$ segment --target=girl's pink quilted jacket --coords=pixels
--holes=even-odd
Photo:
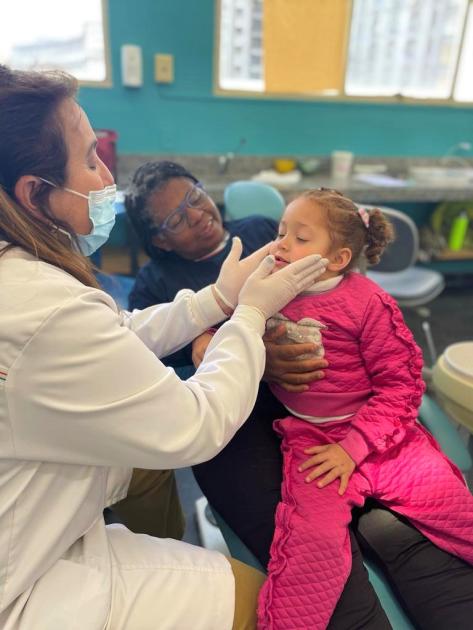
[[[322,343],[329,366],[325,371],[326,377],[312,384],[305,393],[290,393],[277,385],[272,386],[273,392],[284,405],[300,414],[321,417],[329,417],[352,414],[350,431],[340,443],[358,465],[371,451],[383,452],[403,439],[406,425],[415,423],[424,388],[421,377],[422,357],[395,301],[376,284],[358,273],[349,273],[336,288],[323,293],[302,295],[296,298],[280,312],[285,316],[295,322],[308,317],[320,322]]]

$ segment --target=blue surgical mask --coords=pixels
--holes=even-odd
[[[114,225],[116,212],[114,204],[116,196],[116,185],[109,185],[101,190],[95,191],[90,191],[88,195],[83,194],[68,188],[64,188],[64,190],[88,200],[89,213],[89,217],[92,223],[92,229],[90,233],[85,235],[77,234],[77,239],[82,255],[89,256],[92,254],[108,240],[111,231]],[[41,180],[52,186],[57,187],[54,183],[40,177]]]

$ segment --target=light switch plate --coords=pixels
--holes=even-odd
[[[163,54],[159,53],[161,54],[156,54],[154,58],[155,62],[155,81],[159,83],[166,83],[168,84],[174,82],[174,56],[170,54]]]
[[[141,87],[143,84],[142,50],[140,46],[127,44],[121,46],[121,62],[122,84],[127,87]]]

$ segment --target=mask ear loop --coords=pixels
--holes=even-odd
[[[54,223],[51,223],[52,227],[54,231],[54,232],[58,232],[63,235],[67,237],[68,240],[72,243],[73,243],[73,238],[71,234],[66,230],[58,226]],[[49,180],[46,179],[42,177],[38,176],[39,179],[45,183],[55,188],[58,188],[58,186]],[[66,188],[64,189],[68,191],[73,193],[76,191],[72,191]],[[74,193],[82,196],[88,198],[80,193]]]
[[[88,199],[88,195],[75,191],[66,187],[62,188],[64,190],[71,193],[86,199]],[[49,180],[46,179],[42,177],[38,176],[39,179],[45,183],[46,183],[55,188],[58,188],[58,186]]]

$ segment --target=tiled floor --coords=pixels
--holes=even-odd
[[[429,320],[436,349],[439,355],[449,345],[458,341],[473,340],[473,276],[459,278],[452,282],[454,286],[445,290],[429,307],[431,312]],[[191,469],[179,469],[176,473],[181,499],[186,516],[187,525],[184,540],[200,545],[195,515],[195,502],[202,494],[194,479]],[[407,324],[411,329],[417,342],[423,351],[425,363],[430,365],[430,358],[426,341],[422,326],[423,319],[414,309],[405,309],[404,314]],[[129,263],[127,255],[121,250],[104,250],[102,269],[110,273],[129,273]],[[468,480],[473,484],[473,471]],[[141,265],[146,260],[144,256],[140,259]]]

